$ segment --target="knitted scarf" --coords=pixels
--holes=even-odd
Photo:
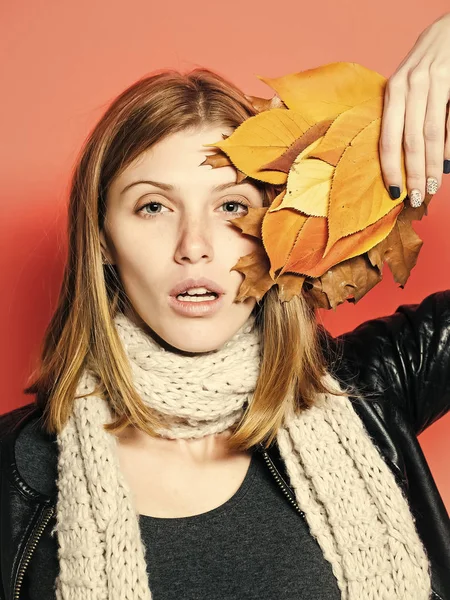
[[[299,506],[305,514],[306,522],[331,566],[344,600],[428,600],[431,592],[429,564],[406,499],[397,485],[391,471],[374,445],[347,397],[321,393],[312,408],[287,416],[277,434],[277,443]],[[115,436],[105,431],[103,425],[113,419],[107,401],[96,396],[84,396],[93,390],[98,379],[86,369],[79,380],[74,408],[68,421],[58,436],[58,493],[55,530],[57,534],[60,571],[56,581],[56,600],[151,600],[151,565],[146,564],[144,546],[140,536],[139,516],[133,505],[133,496],[120,470]],[[144,402],[153,408],[165,423],[158,434],[172,439],[198,437],[222,432],[238,421],[251,401],[260,368],[260,339],[253,317],[218,350],[190,357],[167,350],[120,312],[113,320],[131,366],[135,388]],[[339,384],[327,373],[326,380],[331,389],[339,391]]]

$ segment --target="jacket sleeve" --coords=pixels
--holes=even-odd
[[[348,373],[353,373],[358,381],[358,389],[366,389],[376,394],[388,393],[398,404],[405,417],[412,425],[417,435],[450,410],[450,289],[431,294],[418,304],[402,305],[391,315],[364,322],[355,329],[336,338],[338,351]]]

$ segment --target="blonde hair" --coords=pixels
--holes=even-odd
[[[36,395],[36,402],[43,411],[44,427],[50,433],[60,433],[71,412],[79,377],[86,366],[99,377],[100,384],[95,392],[108,400],[116,419],[104,429],[117,434],[129,424],[151,435],[159,422],[152,410],[144,404],[133,387],[131,372],[113,320],[117,310],[123,311],[128,302],[115,267],[102,264],[100,233],[104,225],[106,193],[112,180],[144,151],[169,134],[205,124],[220,124],[234,128],[257,112],[248,98],[229,81],[207,69],[196,69],[187,74],[167,69],[138,80],[115,99],[88,137],[77,160],[72,177],[68,215],[68,254],[58,304],[45,333],[38,366],[30,377],[31,384],[23,391]],[[311,406],[317,393],[326,392],[321,380],[326,368],[320,345],[315,310],[303,293],[288,302],[279,302],[277,286],[274,286],[255,307],[257,325],[260,329],[263,351],[262,364],[253,400],[229,440],[230,448],[244,450],[260,442],[271,444],[287,410],[303,410]],[[264,204],[268,206],[277,192],[272,186],[253,181],[263,192]]]

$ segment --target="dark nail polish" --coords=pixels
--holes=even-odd
[[[443,173],[445,174],[449,174],[450,172],[450,160],[444,160]]]
[[[394,200],[399,198],[401,194],[400,189],[398,186],[389,186],[389,191],[391,199],[393,199]]]

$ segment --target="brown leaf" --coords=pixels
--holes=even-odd
[[[302,291],[305,277],[297,274],[291,273],[285,273],[277,278],[276,282],[278,285],[278,295],[279,299],[283,302],[290,301],[294,296],[299,295]]]
[[[247,176],[234,166],[228,156],[224,153],[220,151],[216,151],[215,153],[208,155],[204,161],[199,166],[208,165],[213,168],[217,168],[229,166],[233,168],[237,172],[236,179],[236,183],[239,183],[247,177]]]
[[[414,230],[412,226],[412,220],[420,220],[426,212],[427,208],[432,196],[427,194],[421,207],[417,209],[407,204],[397,220],[396,224],[390,234],[383,240],[368,252],[368,257],[372,265],[377,267],[381,273],[384,262],[387,262],[396,283],[403,287],[406,283],[410,275],[411,270],[415,265],[423,242]]]
[[[246,99],[252,104],[256,111],[261,112],[275,108],[286,108],[285,104],[282,101],[276,94],[272,98],[268,99],[253,96],[249,95],[245,95]]]
[[[308,147],[323,136],[333,122],[332,120],[326,120],[316,124],[311,127],[289,147],[287,151],[278,158],[261,167],[262,170],[267,169],[280,171],[288,173],[296,158]]]
[[[240,272],[244,275],[244,279],[239,289],[236,301],[241,302],[250,297],[254,297],[258,301],[262,298],[267,291],[275,284],[274,280],[269,276],[269,268],[270,266],[268,258],[262,245],[257,250],[250,254],[240,258],[238,262],[231,270],[235,270]]]
[[[262,235],[261,229],[264,216],[268,209],[268,207],[254,208],[250,207],[247,214],[241,217],[237,217],[229,221],[240,229],[241,229],[242,233],[261,239]]]
[[[369,263],[366,253],[347,260],[333,267],[318,279],[313,280],[311,289],[308,290],[308,294],[314,299],[316,306],[327,309],[333,308],[334,309],[340,304],[346,301],[357,302],[371,289],[381,280],[381,273]]]
[[[243,180],[247,178],[247,175],[238,169],[236,168],[237,175],[236,176],[236,183],[238,184],[242,182]]]

